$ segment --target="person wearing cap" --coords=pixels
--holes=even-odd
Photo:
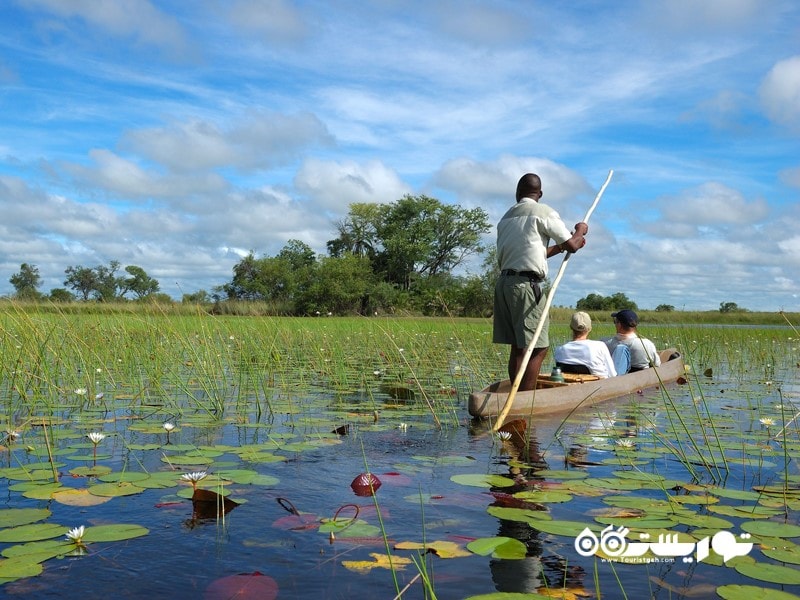
[[[515,381],[540,320],[544,321],[537,341],[520,382],[519,391],[535,389],[537,378],[549,346],[548,330],[549,318],[544,312],[545,299],[539,286],[548,276],[547,259],[563,252],[573,253],[585,245],[585,236],[588,231],[587,223],[579,222],[571,234],[556,210],[539,202],[543,194],[540,176],[529,172],[520,178],[516,192],[516,204],[507,211],[497,225],[497,258],[501,273],[496,283],[494,296],[493,343],[511,345],[508,366],[509,379]]]
[[[554,355],[557,365],[566,373],[581,373],[594,375],[601,378],[615,377],[617,373],[609,349],[604,342],[597,340],[589,340],[588,336],[592,329],[591,318],[586,312],[576,312],[571,316],[570,328],[572,332],[572,340],[556,348]]]
[[[660,365],[660,358],[655,346],[651,340],[639,336],[637,332],[638,316],[633,310],[625,309],[611,314],[616,326],[617,335],[604,340],[610,352],[614,355],[618,346],[624,345],[628,348],[630,355],[630,367],[628,372],[633,372]]]

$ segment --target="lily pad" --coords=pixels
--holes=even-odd
[[[450,477],[450,481],[463,485],[486,488],[497,487],[511,487],[516,483],[508,477],[491,474],[457,474]]]
[[[47,509],[21,508],[15,508],[0,510],[0,527],[13,527],[21,525],[33,523],[46,519],[51,515],[51,511]]]
[[[85,543],[119,541],[131,539],[143,536],[148,534],[149,530],[142,526],[134,524],[111,524],[86,527],[83,539]]]
[[[800,585],[800,570],[793,568],[772,564],[757,562],[752,563],[746,562],[741,563],[737,563],[734,568],[739,573],[748,577],[761,581],[784,585]]]
[[[69,530],[67,527],[53,523],[36,523],[0,530],[0,542],[5,543],[16,543],[37,541],[55,538],[65,535]]]
[[[111,496],[103,496],[92,494],[86,489],[67,488],[63,490],[54,492],[52,495],[53,500],[63,505],[85,507],[103,504],[111,500]]]
[[[144,488],[136,486],[131,483],[125,482],[121,482],[117,483],[105,483],[92,486],[87,489],[92,494],[105,497],[117,497],[133,495],[140,493],[145,490]]]
[[[756,535],[783,538],[791,538],[800,536],[800,526],[791,524],[781,523],[773,521],[746,521],[740,526],[743,531]]]
[[[484,556],[490,555],[494,558],[505,559],[521,559],[525,557],[527,553],[527,546],[517,539],[501,536],[489,538],[480,538],[468,543],[467,547],[471,552]]]
[[[724,600],[800,600],[800,596],[780,590],[749,585],[742,585],[731,584],[717,587],[716,594]]]

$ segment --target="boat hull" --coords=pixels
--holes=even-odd
[[[644,389],[675,381],[685,373],[684,361],[675,348],[660,352],[661,366],[606,379],[594,379],[541,389],[517,392],[508,414],[512,415],[537,416],[571,412],[577,408],[589,406]],[[497,417],[505,405],[512,387],[509,379],[494,383],[479,391],[472,393],[469,398],[468,409],[470,415],[479,418]],[[546,382],[547,376],[543,375],[539,378]]]

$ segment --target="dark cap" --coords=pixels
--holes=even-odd
[[[615,312],[610,315],[624,326],[631,328],[638,326],[638,316],[633,310],[625,309]]]

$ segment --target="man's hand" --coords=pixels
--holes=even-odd
[[[588,225],[584,222],[580,222],[575,225],[575,232],[579,235],[585,236],[588,232]]]

